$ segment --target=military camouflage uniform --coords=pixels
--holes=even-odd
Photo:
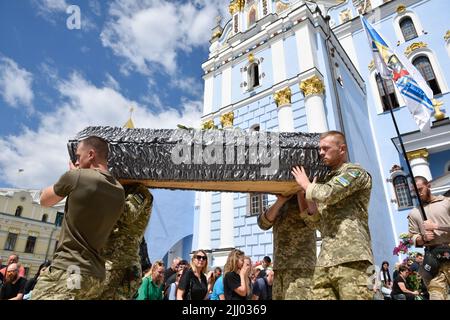
[[[306,299],[308,294],[316,260],[316,242],[315,231],[307,227],[300,215],[297,197],[293,196],[280,210],[281,212],[272,224],[266,217],[264,212],[258,218],[258,224],[262,230],[267,230],[273,227],[273,233],[274,261],[273,267],[274,273],[274,281],[272,291],[272,296],[274,300],[292,299]]]
[[[373,295],[368,288],[369,268],[373,263],[373,257],[370,234],[368,223],[368,207],[372,184],[370,175],[359,165],[349,163],[345,163],[340,168],[329,173],[324,184],[313,183],[306,189],[306,200],[315,201],[318,207],[320,218],[319,230],[322,237],[321,249],[314,274],[311,299],[339,299],[344,300],[371,299]]]
[[[70,274],[67,270],[63,270],[50,266],[42,271],[32,292],[32,300],[90,300],[98,298],[98,290],[101,285],[101,280],[96,277],[77,274]]]
[[[125,208],[124,213],[120,218],[112,233],[109,238],[107,247],[103,250],[102,254],[105,258],[106,278],[101,287],[102,293],[99,299],[118,300],[126,300],[131,299],[133,295],[138,289],[141,283],[142,273],[140,262],[139,250],[141,241],[150,218],[152,206],[153,198],[148,189],[142,185],[132,185],[124,187],[125,191]]]

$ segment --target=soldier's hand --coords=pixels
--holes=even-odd
[[[423,225],[424,229],[428,231],[432,231],[438,229],[438,224],[431,221],[431,220],[428,220],[424,221]]]
[[[69,170],[73,170],[78,168],[78,166],[76,166],[73,162],[69,160]]]
[[[304,190],[306,190],[310,183],[311,183],[308,177],[304,168],[302,167],[297,167],[294,167],[291,172],[295,178],[296,181],[300,187]]]
[[[433,240],[435,239],[435,235],[433,231],[426,231],[423,237],[424,241],[428,242]]]
[[[275,196],[277,197],[277,201],[283,203],[283,204],[289,200],[291,198],[292,198],[293,195],[287,196],[285,196],[278,194]]]

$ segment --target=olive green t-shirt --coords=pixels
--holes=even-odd
[[[104,279],[105,275],[105,261],[99,254],[100,250],[106,245],[108,238],[124,209],[124,189],[116,179],[108,172],[92,169],[75,169],[65,173],[54,186],[54,191],[58,196],[67,197],[65,209],[65,216],[63,222],[58,246],[55,252],[52,265],[57,268],[64,270],[69,269],[75,271],[79,268],[81,274]]]

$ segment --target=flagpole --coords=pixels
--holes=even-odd
[[[407,155],[399,129],[393,112],[393,105],[390,97],[387,92],[388,92],[384,78],[380,76],[381,81],[384,94],[388,101],[388,106],[395,128],[399,141],[404,159],[406,162],[408,171],[412,181],[419,205],[419,211],[424,221],[428,220],[421,200],[412,170]],[[394,87],[394,89],[396,84],[392,83]],[[389,81],[394,81],[392,79]]]

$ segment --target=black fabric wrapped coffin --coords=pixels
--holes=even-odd
[[[150,188],[180,189],[193,190],[292,194],[299,189],[291,173],[292,166],[303,165],[310,177],[317,176],[320,182],[328,171],[320,161],[318,148],[319,134],[304,133],[248,132],[236,128],[221,130],[148,129],[133,129],[113,127],[87,127],[67,143],[71,160],[75,161],[75,152],[78,141],[92,135],[101,137],[109,142],[110,153],[108,164],[113,175],[123,184],[138,182],[144,184]]]

